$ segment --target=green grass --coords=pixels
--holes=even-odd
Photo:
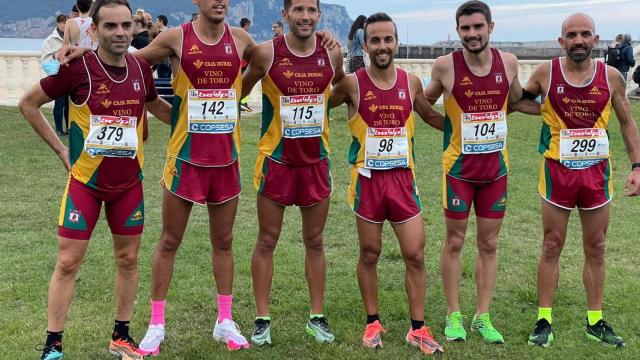
[[[331,132],[334,190],[325,236],[327,267],[326,314],[338,339],[334,344],[318,345],[303,331],[309,309],[303,262],[304,249],[300,237],[300,216],[297,208],[288,208],[281,239],[275,255],[276,266],[271,301],[274,346],[233,354],[212,340],[211,333],[215,314],[214,281],[212,277],[206,208],[195,207],[177,260],[166,312],[169,332],[160,359],[261,358],[389,359],[422,357],[416,349],[406,346],[403,339],[409,323],[403,280],[404,268],[397,243],[388,225],[384,229],[384,245],[379,267],[380,314],[389,332],[384,338],[385,347],[377,352],[361,347],[364,313],[354,273],[358,252],[354,218],[345,200],[349,174],[346,155],[350,139],[345,121],[345,109],[332,112]],[[628,344],[621,352],[604,348],[585,339],[585,298],[581,275],[583,258],[578,217],[572,215],[566,247],[561,259],[561,276],[554,308],[555,342],[550,349],[532,348],[525,343],[536,319],[536,268],[541,242],[540,200],[537,194],[538,168],[541,157],[537,152],[540,119],[515,114],[510,117],[510,150],[509,207],[499,242],[499,275],[492,308],[493,322],[506,338],[503,346],[486,345],[473,334],[466,343],[445,344],[445,358],[532,359],[640,358],[638,307],[640,264],[637,248],[639,200],[621,196],[629,166],[616,119],[612,119],[611,134],[615,163],[615,195],[607,246],[607,279],[605,293],[605,315]],[[1,214],[0,239],[0,359],[33,359],[40,355],[32,347],[43,342],[46,328],[47,286],[56,258],[56,220],[66,175],[59,160],[28,126],[15,108],[0,107]],[[114,264],[111,241],[106,223],[102,218],[95,230],[77,285],[65,330],[65,359],[111,359],[106,350],[114,316]],[[427,324],[432,326],[436,338],[444,342],[443,330],[446,311],[439,270],[439,254],[445,233],[440,194],[442,134],[420,123],[416,131],[417,173],[427,231],[425,260],[429,276],[425,309]],[[259,116],[250,116],[242,121],[243,150],[241,159],[243,188],[235,229],[235,318],[247,336],[253,328],[254,304],[251,287],[250,258],[257,234],[255,194],[251,181],[259,134]],[[148,322],[152,251],[160,232],[160,175],[164,163],[168,127],[154,120],[146,148],[145,191],[146,227],[139,255],[140,285],[132,326],[133,336],[140,341]],[[462,257],[461,311],[471,317],[475,308],[475,260],[474,231],[470,231]],[[632,106],[636,119],[640,118],[640,105]]]

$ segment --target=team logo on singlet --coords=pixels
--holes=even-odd
[[[318,59],[317,60],[317,65],[320,66],[325,66],[325,62],[324,59],[320,58]]]
[[[468,76],[464,76],[459,85],[462,86],[469,86],[473,85],[473,83]]]
[[[289,58],[284,57],[284,58],[281,59],[278,64],[280,66],[293,66],[293,65]]]
[[[198,69],[200,69],[204,64],[204,63],[201,59],[197,59],[197,60],[193,62],[193,65]]]
[[[557,92],[557,94],[564,94],[564,85],[562,84],[558,84],[556,88]]]
[[[364,100],[367,101],[375,100],[377,98],[374,93],[370,90],[365,95]]]
[[[69,214],[69,221],[73,223],[78,223],[80,219],[80,211],[76,210],[71,210]]]
[[[570,100],[569,98],[565,96],[565,97],[562,98],[562,100],[565,104],[569,104],[567,103],[571,102],[571,98]]]
[[[465,93],[466,96],[470,98],[474,95],[474,92],[471,90],[467,90]]]
[[[378,110],[378,106],[374,104],[373,103],[370,107],[369,105],[369,110],[374,113]]]
[[[202,53],[199,48],[198,45],[194,44],[193,44],[189,50],[188,54],[191,55],[198,55]]]
[[[287,79],[291,79],[294,75],[294,73],[290,70],[285,71],[287,72],[283,72],[283,76],[287,78]]]
[[[589,94],[592,95],[597,95],[597,96],[601,95],[601,93],[597,86],[592,86],[594,87],[590,90]]]
[[[227,55],[231,55],[232,53],[232,49],[231,44],[227,43],[225,45],[224,43],[225,52]]]
[[[497,73],[496,75],[495,73],[495,80],[497,84],[502,84],[503,82],[503,78],[501,73]]]
[[[107,85],[103,83],[104,84],[100,84],[96,93],[99,95],[103,95],[111,93]]]
[[[137,80],[133,80],[133,88],[135,92],[140,92],[141,88],[139,80],[135,79]]]
[[[104,99],[101,103],[103,107],[108,109],[112,104],[112,103],[113,102],[108,99]]]
[[[399,89],[398,92],[398,98],[402,100],[405,100],[406,98],[406,94],[404,89]]]

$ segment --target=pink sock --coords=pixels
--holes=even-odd
[[[232,320],[232,309],[233,295],[225,295],[217,294],[218,314],[218,322],[221,322],[226,319]]]
[[[166,300],[158,301],[151,300],[151,318],[150,325],[165,325],[165,320],[164,313],[166,302]]]

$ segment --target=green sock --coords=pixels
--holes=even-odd
[[[552,322],[552,307],[546,308],[539,307],[538,312],[538,320],[542,319],[546,319],[549,323],[550,325]]]
[[[269,321],[271,320],[270,317],[271,316],[259,316],[254,320],[260,320]]]
[[[587,313],[588,320],[588,324],[591,326],[595,325],[599,320],[603,319],[603,311],[601,310],[588,310]]]
[[[310,314],[309,319],[319,318],[323,318],[325,316],[322,314]]]

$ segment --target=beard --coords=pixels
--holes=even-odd
[[[372,65],[373,65],[380,69],[386,69],[393,63],[394,57],[394,52],[392,51],[379,51],[371,56],[370,54],[370,58]],[[388,54],[388,61],[384,62],[378,61],[376,56],[380,54]]]
[[[312,30],[308,33],[303,32],[299,30],[298,24],[294,24],[294,26],[290,26],[290,31],[297,37],[301,39],[307,39],[314,35],[315,33],[315,24],[311,23],[301,23],[301,25],[310,25],[311,29]]]
[[[569,49],[565,50],[568,57],[572,60],[577,63],[580,63],[590,58],[592,53],[592,48],[586,47],[587,46],[577,45],[579,46],[574,46]],[[580,49],[584,50],[584,52],[580,53],[575,50]]]
[[[474,54],[477,54],[483,51],[488,45],[488,41],[484,42],[483,44],[482,39],[483,38],[479,38],[480,44],[480,48],[475,49],[471,49],[469,45],[467,44],[471,41],[467,39],[466,39],[461,42],[463,47],[468,51]]]

